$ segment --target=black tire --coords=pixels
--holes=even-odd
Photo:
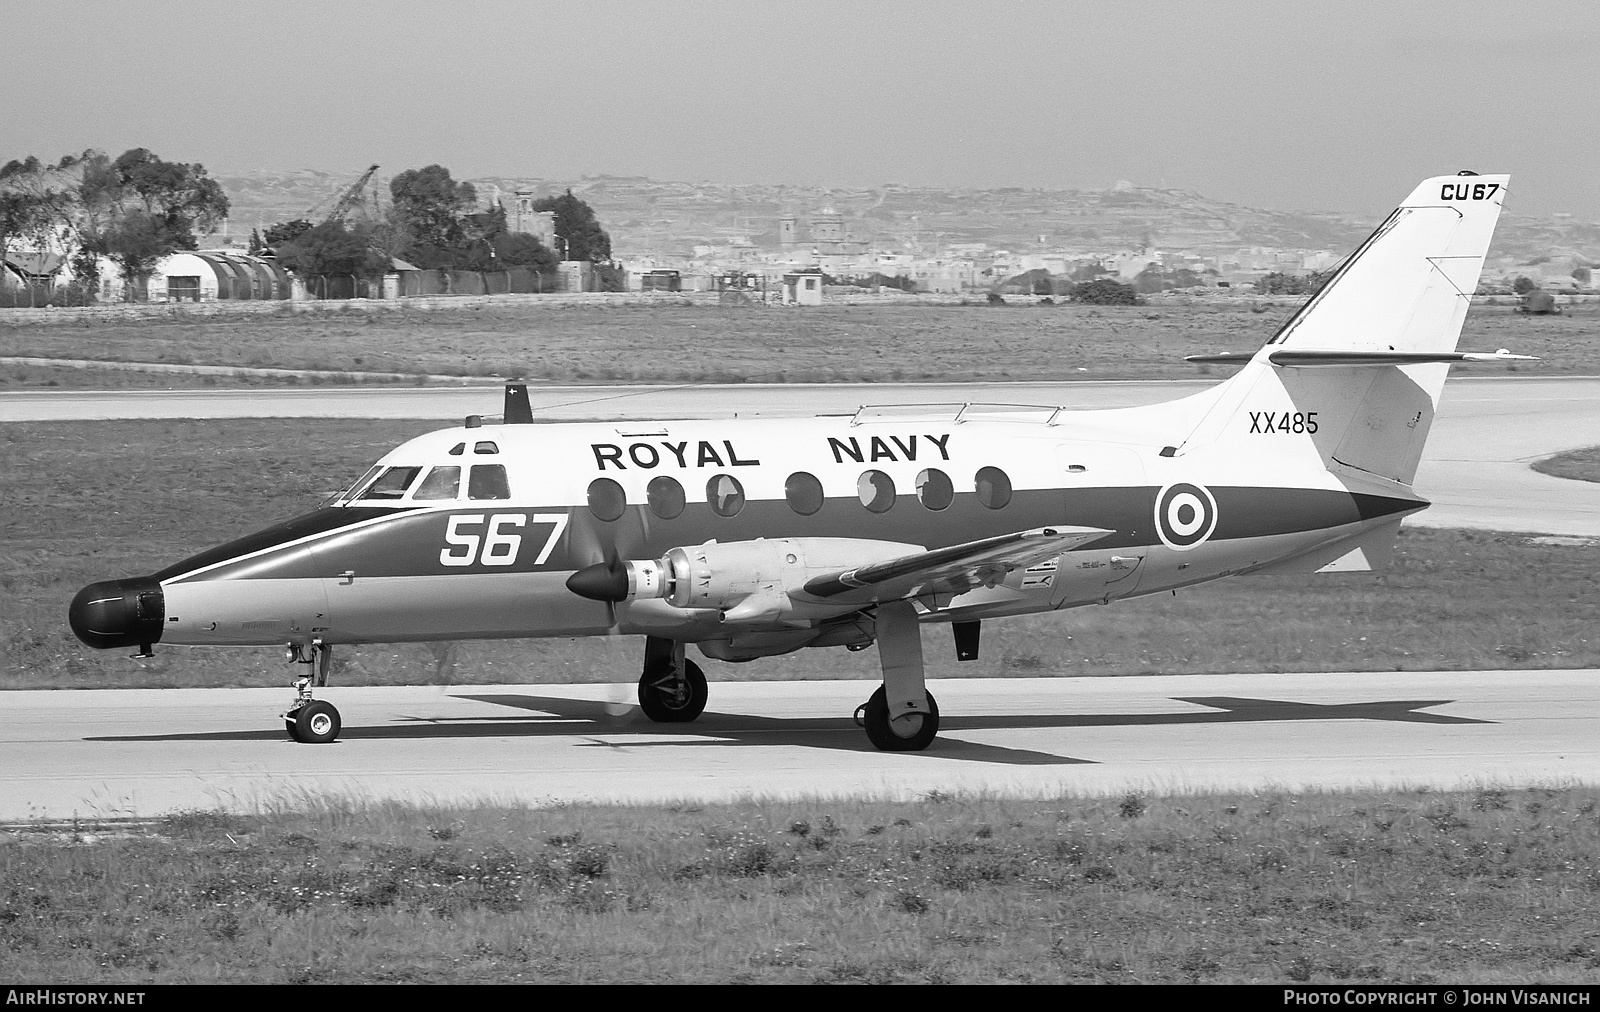
[[[639,681],[638,696],[641,709],[650,720],[661,723],[684,723],[694,721],[703,711],[708,701],[708,685],[704,674],[694,661],[684,659],[684,684],[675,686],[669,670],[664,667],[646,671]]]
[[[932,692],[926,692],[930,712],[923,716],[921,727],[911,737],[902,737],[892,728],[889,718],[885,687],[880,686],[863,706],[861,713],[867,737],[878,750],[894,752],[919,751],[926,749],[936,737],[939,725],[939,710]]]
[[[292,736],[299,742],[309,744],[329,743],[336,740],[342,727],[340,715],[334,705],[315,699],[293,712],[286,721],[290,728]]]

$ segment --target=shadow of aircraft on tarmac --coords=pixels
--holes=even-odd
[[[791,745],[878,754],[850,718],[783,718],[707,711],[691,725],[656,724],[645,719],[636,707],[602,701],[527,694],[465,693],[452,697],[521,710],[525,714],[438,718],[407,717],[397,724],[345,727],[341,741],[404,739],[514,737],[578,737],[582,747],[727,747]],[[1179,725],[1289,721],[1370,720],[1441,724],[1478,724],[1492,721],[1422,712],[1454,700],[1407,700],[1325,704],[1214,696],[1172,698],[1212,709],[1166,713],[1026,714],[941,717],[941,729],[946,732],[1025,729]],[[1026,766],[1088,764],[1091,760],[941,737],[925,752],[894,753],[912,760],[921,757]],[[281,729],[90,737],[88,741],[236,741],[288,739]]]

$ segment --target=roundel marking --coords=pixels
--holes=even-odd
[[[1157,499],[1153,517],[1162,543],[1176,550],[1187,550],[1205,541],[1215,529],[1217,518],[1217,508],[1213,496],[1205,487],[1188,483],[1176,483],[1163,488]]]

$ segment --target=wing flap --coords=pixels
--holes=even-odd
[[[874,600],[898,599],[918,587],[964,591],[972,586],[993,583],[1012,570],[1023,569],[1077,547],[1106,537],[1115,531],[1086,527],[1060,526],[1023,531],[891,559],[832,574],[813,577],[803,587],[805,594],[818,598],[832,598],[858,590],[871,590]]]

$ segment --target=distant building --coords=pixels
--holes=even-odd
[[[144,301],[157,302],[275,299],[288,299],[291,293],[288,274],[273,259],[252,256],[227,249],[175,253],[161,259],[148,279]]]
[[[822,305],[822,275],[817,273],[785,273],[782,279],[782,305]]]
[[[846,235],[843,216],[837,213],[832,207],[828,207],[811,219],[811,241],[817,245],[829,245],[845,242]]]
[[[593,263],[587,260],[569,261],[560,261],[558,268],[558,273],[562,281],[562,290],[568,292],[587,292],[596,290]]]
[[[850,238],[844,216],[829,205],[810,219],[810,229],[806,241],[814,255],[821,257],[854,257],[866,254],[868,243]],[[786,258],[798,253],[802,244],[797,232],[798,217],[790,215],[779,219],[778,226],[780,247]]]
[[[533,210],[537,199],[532,190],[519,190],[515,192],[512,206],[507,209],[507,230],[511,232],[532,235],[548,248],[553,248],[555,233],[553,212]]]

